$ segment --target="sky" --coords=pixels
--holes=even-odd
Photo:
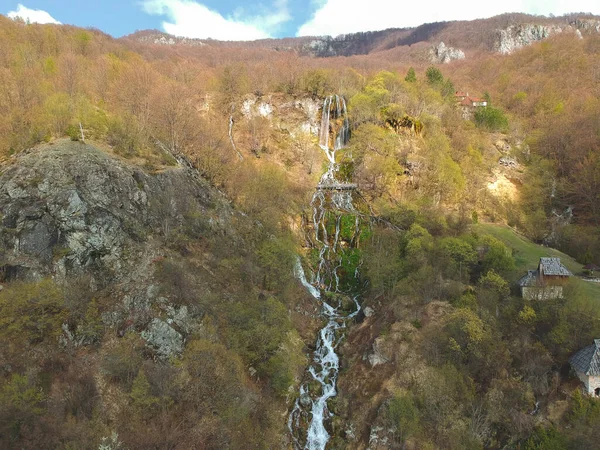
[[[371,31],[393,28],[412,27],[429,22],[484,18],[508,12],[521,12],[540,15],[560,15],[572,12],[588,12],[600,15],[600,0],[506,0],[502,1],[444,0],[428,0],[421,8],[413,7],[421,2],[405,2],[398,0],[265,0],[261,2],[251,2],[240,0],[23,0],[19,3],[8,0],[0,0],[0,12],[10,17],[20,16],[31,22],[44,23],[58,23],[97,28],[116,37],[147,29],[158,29],[174,35],[195,38],[210,38],[222,40],[251,40],[274,37],[336,35],[364,31]]]

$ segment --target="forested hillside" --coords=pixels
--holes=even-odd
[[[308,408],[325,389],[309,371],[318,330],[330,323],[340,340],[337,392],[326,405],[327,448],[498,449],[598,449],[594,431],[600,424],[600,402],[581,393],[567,358],[600,337],[600,288],[579,278],[582,264],[600,263],[600,33],[563,31],[502,56],[455,22],[355,38],[353,56],[320,58],[291,42],[173,45],[130,37],[118,41],[97,30],[25,23],[0,17],[0,292],[0,446],[4,448],[135,449],[295,448],[307,441],[308,422],[287,420],[298,404]],[[515,282],[543,256],[557,256],[551,246],[569,255],[568,268],[574,272],[561,298],[543,301],[523,300]],[[448,45],[465,47],[467,58],[432,66],[427,51],[443,37]],[[492,36],[516,18],[505,17],[469,23],[482,36]],[[487,107],[459,106],[457,90],[486,101]],[[318,314],[326,302],[337,303],[341,316]],[[332,187],[347,194],[317,194]],[[560,18],[561,23],[579,23],[575,17]]]

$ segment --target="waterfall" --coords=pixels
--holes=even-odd
[[[337,173],[336,153],[347,145],[350,136],[345,99],[336,95],[328,97],[324,100],[319,138],[319,144],[325,153],[329,162],[327,170],[322,176],[311,201],[314,244],[319,254],[317,263],[309,283],[299,258],[296,264],[296,276],[313,297],[321,302],[321,315],[327,323],[319,332],[312,363],[308,370],[307,378],[314,380],[312,386],[318,384],[321,392],[310,392],[309,381],[304,382],[300,387],[299,396],[288,418],[288,425],[296,449],[324,450],[330,438],[326,425],[332,415],[327,407],[328,400],[337,395],[337,380],[339,369],[339,358],[335,350],[344,336],[340,331],[346,328],[346,323],[357,314],[360,309],[356,294],[351,297],[355,311],[349,314],[344,312],[341,297],[343,296],[341,278],[350,276],[358,280],[359,272],[358,265],[350,274],[342,272],[345,247],[357,242],[360,231],[359,214],[353,203],[353,186],[338,180]],[[345,215],[353,216],[355,225],[352,238],[342,236],[342,217]],[[303,426],[307,426],[305,434]],[[334,302],[337,297],[337,306]]]
[[[315,299],[320,299],[320,293],[318,289],[314,286],[308,283],[299,257],[298,257],[296,261],[295,272],[296,277],[300,280],[302,284],[310,293]]]
[[[233,114],[235,107],[234,103],[231,106],[231,113],[229,117],[229,121],[228,134],[230,142],[234,150],[237,154],[239,159],[243,161],[243,156],[239,151],[236,146],[234,141],[233,132],[234,118]]]

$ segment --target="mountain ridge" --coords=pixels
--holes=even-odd
[[[194,46],[201,47],[207,45],[218,47],[260,48],[278,51],[291,51],[303,56],[325,57],[367,55],[400,47],[408,47],[425,44],[432,46],[442,42],[467,52],[480,51],[507,53],[498,49],[504,31],[519,30],[528,25],[547,28],[550,32],[542,33],[543,39],[557,32],[567,31],[589,33],[600,33],[600,16],[582,13],[567,14],[563,16],[555,17],[536,16],[518,13],[508,13],[484,19],[426,23],[415,27],[396,28],[343,34],[336,36],[310,36],[275,38],[250,41],[226,41],[180,37],[156,30],[140,30],[119,39],[126,41],[134,41],[152,45]]]

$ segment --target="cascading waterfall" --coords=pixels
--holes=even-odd
[[[236,144],[235,143],[233,134],[234,118],[234,114],[235,106],[233,103],[231,106],[231,113],[229,119],[228,135],[229,137],[230,142],[240,161],[243,160],[243,156],[237,148]]]
[[[353,185],[339,181],[336,175],[339,168],[336,162],[336,152],[346,147],[349,137],[349,126],[345,100],[337,95],[324,99],[319,142],[329,161],[327,170],[322,176],[311,202],[313,215],[314,247],[318,252],[318,261],[310,282],[308,282],[299,258],[296,265],[296,276],[316,300],[320,300],[322,305],[321,315],[326,321],[325,327],[321,329],[317,341],[312,364],[308,370],[308,380],[301,385],[298,398],[287,421],[296,449],[323,450],[331,437],[325,425],[331,416],[327,406],[328,400],[336,395],[336,385],[339,368],[339,358],[335,351],[343,336],[342,330],[346,327],[346,323],[357,314],[360,309],[356,295],[344,296],[341,277],[359,278],[358,266],[348,274],[343,271],[344,259],[349,245],[357,244],[360,231],[359,213],[353,205]],[[354,218],[353,229],[349,232],[348,221]],[[343,231],[343,217],[346,217],[346,227]],[[354,312],[348,313],[349,306],[348,299]]]

